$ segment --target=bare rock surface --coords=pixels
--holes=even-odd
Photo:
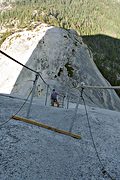
[[[79,37],[75,31],[71,30],[67,30],[55,27],[49,26],[45,24],[41,24],[41,25],[30,31],[26,30],[14,34],[7,39],[2,45],[1,49],[22,63],[40,73],[44,79],[50,86],[52,88],[56,88],[61,94],[66,95],[66,92],[72,101],[76,103],[80,94],[75,88],[83,81],[86,85],[101,86],[109,86],[110,84],[106,81],[97,68],[93,61],[92,54],[91,52],[83,42],[81,37]],[[7,58],[0,54],[0,73],[1,77],[0,82],[0,93],[11,93],[18,96],[18,95],[27,96],[33,86],[33,82],[36,74],[19,65]],[[88,104],[93,106],[95,105],[106,108],[120,110],[120,101],[114,90],[85,90],[85,97]],[[46,93],[46,86],[40,78],[39,78],[36,89],[35,96],[44,96]]]
[[[3,180],[40,180],[38,179],[45,180],[88,180],[109,180],[109,176],[101,174],[101,167],[97,157],[92,143],[85,112],[84,106],[80,105],[74,125],[72,131],[73,132],[81,135],[81,139],[79,140],[60,134],[25,123],[19,122],[12,120],[0,128],[0,179]],[[118,112],[103,109],[87,107],[89,117],[93,135],[97,150],[104,166],[111,176],[115,178],[115,180],[119,180],[120,174],[120,160],[119,156],[120,152],[120,113]],[[33,103],[30,115],[30,119],[34,119],[36,120],[64,130],[69,130],[70,125],[73,118],[74,113],[74,109],[67,109],[48,107],[43,107],[43,102],[40,101],[36,103]],[[4,122],[13,114],[19,109],[21,105],[24,101],[22,100],[8,97],[0,96],[0,123]],[[25,117],[28,106],[27,103],[18,115]]]

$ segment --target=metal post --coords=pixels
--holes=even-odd
[[[47,89],[45,102],[45,107],[47,105],[47,101],[48,95],[49,85],[47,85]]]
[[[69,131],[70,133],[72,130],[73,126],[76,119],[78,109],[81,97],[82,96],[79,96],[78,101],[76,104],[76,105],[73,117]]]
[[[39,76],[40,75],[36,74],[35,79],[33,83],[33,89],[30,102],[27,113],[27,118],[29,118],[30,111],[33,99],[35,92],[37,81]]]
[[[69,104],[70,96],[67,95],[67,110],[69,108]]]
[[[64,106],[64,100],[65,96],[63,96],[62,105],[62,109]]]

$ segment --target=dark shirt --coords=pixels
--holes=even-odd
[[[54,91],[53,93],[52,91],[51,98],[52,99],[56,100],[57,98],[58,93]]]

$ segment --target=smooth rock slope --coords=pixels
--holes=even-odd
[[[93,61],[92,54],[85,44],[83,43],[82,38],[78,36],[76,32],[72,30],[67,30],[55,27],[50,27],[44,24],[42,24],[31,31],[25,30],[21,32],[16,33],[9,37],[2,45],[1,49],[22,63],[35,70],[40,73],[45,80],[50,86],[52,88],[56,88],[61,94],[66,95],[66,92],[69,96],[71,101],[76,102],[80,93],[75,89],[82,81],[87,85],[93,85],[108,86],[109,84],[104,78],[99,71]],[[18,96],[18,95],[27,96],[33,86],[33,82],[35,78],[35,74],[12,61],[0,54],[0,72],[1,76],[0,83],[0,92],[11,93]],[[86,102],[92,106],[96,105],[102,107],[120,110],[120,101],[114,90],[85,90],[85,94]],[[39,78],[36,89],[35,96],[44,96],[46,92],[46,86],[40,78]]]

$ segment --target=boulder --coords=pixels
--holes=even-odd
[[[1,49],[20,62],[40,73],[46,82],[46,83],[50,85],[50,92],[52,88],[56,88],[58,92],[69,97],[71,102],[77,102],[81,92],[76,89],[83,81],[86,85],[101,86],[108,86],[110,85],[105,78],[101,74],[93,61],[92,53],[88,48],[83,42],[81,37],[73,30],[66,30],[64,29],[46,25],[47,24],[42,24],[38,26],[33,30],[23,30],[25,31],[15,33],[6,40],[2,45]],[[36,74],[23,67],[19,65],[2,55],[0,55],[0,70],[2,77],[0,80],[0,92],[11,93],[18,96],[18,95],[27,96],[31,89],[32,89]],[[84,96],[87,104],[89,105],[119,110],[120,108],[119,106],[120,102],[119,98],[114,90],[93,90],[84,90]],[[35,96],[44,96],[46,93],[46,85],[39,76],[36,88]]]

